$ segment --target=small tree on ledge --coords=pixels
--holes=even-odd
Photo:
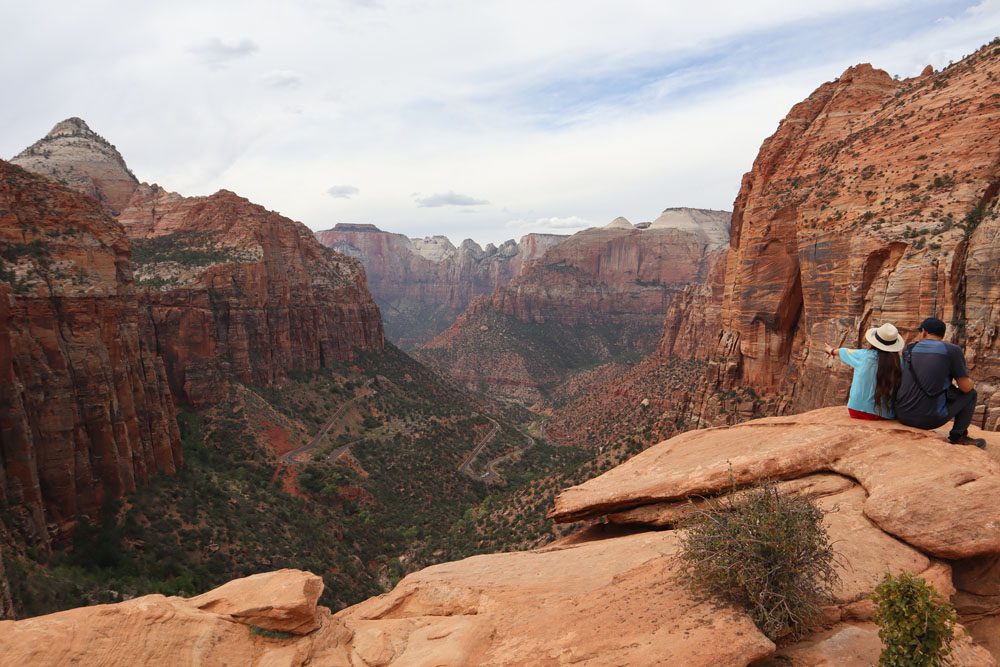
[[[937,667],[949,664],[956,614],[955,609],[940,597],[936,590],[923,579],[908,572],[902,572],[897,578],[887,573],[872,596],[876,606],[874,620],[879,627],[879,636],[884,644],[879,663],[880,667]]]

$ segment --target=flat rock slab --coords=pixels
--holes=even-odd
[[[937,432],[909,428],[892,421],[866,422],[850,419],[842,407],[816,410],[795,416],[761,419],[730,427],[689,432],[653,446],[614,469],[559,494],[550,516],[560,523],[638,510],[643,506],[723,493],[734,486],[741,487],[767,480],[786,480],[829,470],[853,478],[869,492],[863,512],[883,530],[936,557],[955,559],[1000,552],[1000,464],[991,456],[1000,446],[1000,434],[975,432],[989,440],[987,451],[951,445]]]
[[[393,591],[336,614],[354,633],[352,658],[357,664],[378,665],[674,665],[696,666],[741,665],[772,653],[774,646],[745,615],[723,606],[692,598],[677,580],[678,535],[674,532],[647,532],[546,550],[480,556],[432,567],[407,576]]]

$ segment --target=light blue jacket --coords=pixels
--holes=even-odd
[[[839,358],[846,364],[854,368],[853,376],[847,408],[881,416],[888,419],[895,419],[895,414],[891,404],[888,413],[884,415],[876,408],[874,400],[878,365],[878,351],[873,349],[859,349],[839,348]]]

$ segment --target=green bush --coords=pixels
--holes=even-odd
[[[720,598],[745,610],[764,634],[773,639],[788,634],[798,634],[817,619],[822,605],[830,600],[831,589],[838,579],[834,568],[834,552],[822,523],[823,513],[811,499],[792,495],[782,495],[773,484],[768,483],[738,494],[731,493],[695,512],[682,539],[682,577],[689,587],[698,592]]]
[[[876,589],[873,598],[876,605],[874,620],[880,628],[879,635],[884,644],[879,663],[881,667],[935,667],[948,664],[956,613],[955,609],[940,597],[933,587],[921,578],[907,572],[903,572],[897,577],[887,574]]]

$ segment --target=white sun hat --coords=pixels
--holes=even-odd
[[[905,340],[900,336],[896,327],[890,323],[885,323],[879,327],[869,329],[865,336],[866,340],[877,349],[889,352],[899,352],[905,347]]]

